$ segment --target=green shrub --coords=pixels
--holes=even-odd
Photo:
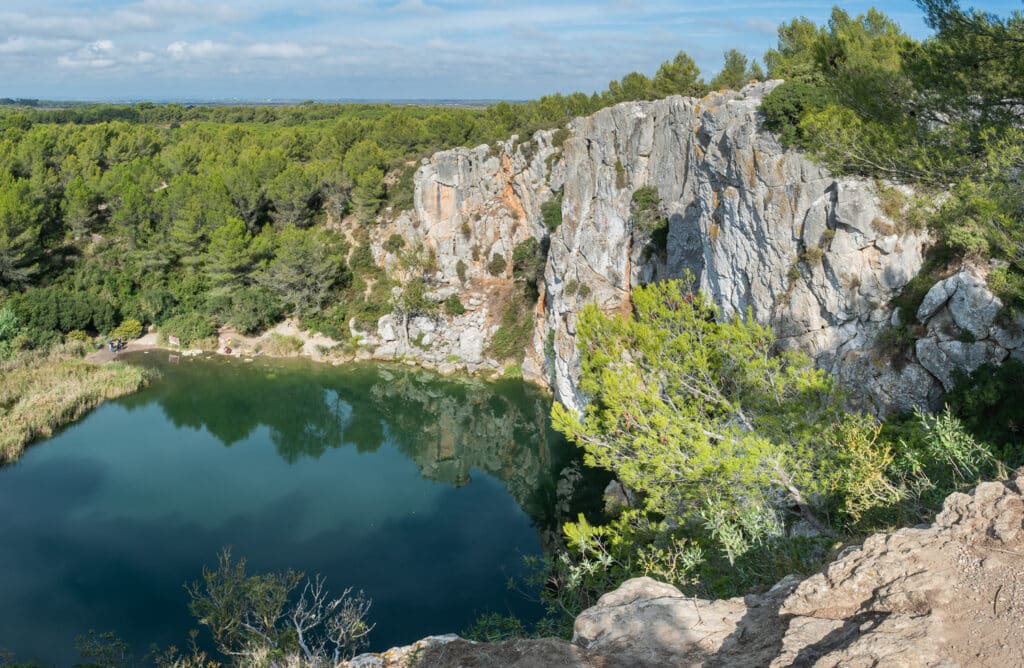
[[[404,238],[400,234],[395,233],[390,235],[383,245],[384,250],[392,254],[396,253],[405,247],[406,243]]]
[[[520,296],[509,301],[502,316],[501,324],[492,337],[487,349],[487,355],[496,360],[521,359],[528,344],[533,330],[533,310]]]
[[[444,305],[446,313],[452,316],[458,316],[464,314],[467,310],[456,293],[453,293],[445,300]]]
[[[620,160],[616,160],[615,166],[616,178],[616,187],[623,190],[628,184],[627,176],[624,166]]]
[[[549,233],[553,233],[562,223],[562,204],[563,198],[561,190],[555,197],[544,202],[540,208],[542,220],[545,227]]]
[[[160,331],[165,335],[178,337],[183,345],[188,345],[199,342],[212,336],[216,333],[216,328],[210,317],[198,312],[191,312],[170,317],[160,325]]]
[[[302,350],[304,343],[299,337],[284,335],[273,331],[268,337],[259,343],[259,349],[262,353],[273,356],[289,356],[296,355]]]
[[[85,343],[90,343],[93,339],[88,333],[82,330],[72,330],[64,335],[65,341],[75,341]]]
[[[274,295],[265,289],[257,287],[239,289],[231,295],[231,306],[226,319],[241,332],[247,334],[253,334],[266,330],[281,318],[281,307]]]
[[[830,100],[827,90],[821,83],[801,80],[787,80],[778,86],[762,100],[761,110],[764,115],[764,127],[778,134],[783,145],[801,144],[806,138],[799,124],[806,112],[824,108]]]
[[[553,147],[561,149],[570,135],[568,128],[560,128],[552,134],[551,142]]]
[[[460,281],[460,282],[464,283],[466,279],[467,266],[465,262],[461,259],[459,259],[456,265],[456,273]]]
[[[491,258],[488,267],[488,271],[492,276],[499,277],[504,275],[507,267],[507,262],[504,256],[500,253],[495,253]]]
[[[138,338],[142,335],[143,329],[143,325],[138,320],[132,319],[126,319],[119,324],[115,329],[110,332],[111,337],[129,340]]]
[[[1020,401],[1018,393],[1024,384],[1024,363],[1014,359],[1008,359],[1001,365],[984,364],[968,375],[958,371],[954,376],[955,387],[945,397],[948,406],[974,437],[993,446],[996,455],[1012,468],[1024,465],[1024,435],[1021,428],[1024,423],[1024,402]]]

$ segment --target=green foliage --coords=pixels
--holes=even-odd
[[[523,298],[517,295],[510,299],[503,312],[501,322],[498,329],[493,335],[486,351],[487,355],[499,361],[515,359],[521,359],[533,333],[533,311],[530,305],[524,302]]]
[[[504,256],[500,253],[495,253],[491,258],[488,264],[488,271],[492,276],[499,277],[504,276],[507,266],[507,262]]]
[[[551,142],[553,147],[561,149],[570,136],[570,131],[566,128],[558,128],[552,135]]]
[[[624,166],[621,161],[617,159],[614,167],[616,174],[616,188],[623,189],[629,184]]]
[[[406,246],[404,237],[396,233],[390,235],[383,245],[384,250],[390,253],[396,253]]]
[[[801,128],[800,121],[811,112],[825,108],[832,99],[820,82],[811,82],[799,79],[785,81],[774,89],[762,102],[761,109],[765,116],[764,127],[778,134],[783,145],[805,145],[808,138],[806,134]]]
[[[673,95],[699,97],[707,93],[707,86],[700,77],[699,69],[693,59],[683,52],[679,52],[671,61],[664,62],[657,71],[651,83],[654,94],[658,97],[667,97]]]
[[[661,200],[657,188],[653,186],[644,186],[635,190],[630,201],[636,229],[648,234],[661,227],[667,227],[667,221],[661,214]]]
[[[984,364],[970,374],[959,373],[954,378],[956,387],[944,397],[953,414],[963,422],[965,428],[980,441],[992,445],[996,454],[1007,466],[1014,468],[1024,465],[1024,436],[1021,432],[1021,427],[1024,423],[1024,407],[1017,394],[1020,387],[1024,386],[1024,363],[1009,358],[1001,365]]]
[[[445,311],[448,315],[457,316],[464,314],[467,310],[459,298],[458,294],[453,293],[445,300],[444,305]]]
[[[549,233],[553,233],[562,223],[562,209],[563,193],[560,191],[556,196],[544,202],[540,208],[542,220],[545,227]]]
[[[525,293],[531,301],[536,301],[539,295],[539,285],[543,278],[546,264],[548,245],[546,239],[543,244],[532,237],[517,244],[513,251],[512,260],[513,277],[523,283]]]
[[[711,81],[709,85],[712,90],[718,90],[727,89],[738,90],[752,80],[760,80],[765,78],[764,74],[756,60],[748,63],[748,57],[735,49],[730,49],[724,53],[724,61],[722,69]]]
[[[465,283],[466,277],[467,266],[463,260],[459,259],[456,265],[456,273],[461,283]]]
[[[246,559],[232,560],[230,548],[223,548],[215,568],[203,567],[202,579],[185,584],[190,598],[190,610],[200,624],[207,628],[220,653],[246,664],[254,663],[256,657],[279,656],[290,653],[313,665],[351,658],[367,643],[366,638],[373,627],[365,620],[371,604],[361,593],[353,593],[350,587],[335,599],[330,595],[321,576],[306,578],[302,572],[292,571],[251,575],[246,572]]]
[[[923,200],[945,192],[938,207],[912,205],[905,221],[892,217],[895,230],[917,228],[927,217],[944,245],[962,257],[996,257],[1009,262],[1011,272],[1024,275],[1024,230],[1020,215],[1024,201],[1018,178],[1024,161],[1024,133],[1021,129],[1024,61],[1017,46],[1024,38],[1024,20],[1018,12],[1004,19],[990,13],[964,11],[952,0],[921,0],[919,4],[936,33],[922,42],[911,40],[888,18],[873,9],[856,18],[837,8],[824,29],[800,19],[779,28],[779,46],[765,57],[774,76],[785,76],[788,80],[763,101],[767,127],[781,133],[783,140],[804,146],[835,171],[868,175],[916,184]]]
[[[216,334],[216,328],[210,317],[196,312],[191,312],[174,316],[161,323],[159,329],[166,336],[175,336],[179,338],[184,346],[200,342]]]
[[[324,307],[333,289],[339,286],[346,280],[345,259],[347,245],[340,234],[325,228],[303,230],[290,225],[276,237],[276,255],[269,263],[261,279],[262,285],[280,298],[281,302],[289,306],[296,312],[318,311]]]
[[[260,352],[272,356],[289,356],[298,355],[302,350],[304,343],[302,339],[294,336],[284,335],[277,332],[271,332],[267,338],[259,343]]]
[[[136,319],[130,318],[123,321],[114,329],[108,334],[112,337],[128,340],[139,338],[143,332],[143,324]]]
[[[849,476],[851,450],[845,447],[855,433],[868,444],[874,444],[871,423],[845,416],[831,378],[794,353],[771,354],[774,342],[771,332],[747,318],[717,322],[715,309],[702,295],[690,293],[679,280],[639,288],[633,295],[635,318],[605,316],[593,305],[584,309],[577,324],[582,373],[580,388],[591,400],[582,414],[554,405],[552,415],[555,426],[585,449],[586,463],[612,470],[622,482],[643,496],[645,509],[678,525],[706,523],[712,543],[727,551],[738,552],[737,544],[754,545],[777,532],[777,498],[787,498],[805,520],[821,528],[820,517],[839,499],[859,494],[881,498],[873,480]],[[857,466],[878,468],[886,453],[869,445],[858,452]],[[746,517],[776,518],[751,524]]]

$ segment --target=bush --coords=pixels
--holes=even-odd
[[[623,190],[628,184],[626,172],[621,160],[617,160],[615,164],[616,180],[616,187]]]
[[[461,259],[459,259],[456,265],[456,273],[460,281],[460,282],[464,283],[466,279],[467,266],[465,262]]]
[[[557,196],[544,202],[540,208],[542,220],[545,227],[549,233],[553,233],[562,223],[562,203],[563,199],[561,191]]]
[[[551,142],[553,147],[561,149],[570,135],[568,128],[560,128],[552,134]]]
[[[247,334],[254,334],[265,330],[277,322],[281,315],[281,308],[275,296],[267,290],[259,287],[251,287],[237,290],[231,297],[231,305],[227,320],[241,332]]]
[[[216,327],[209,317],[201,313],[195,312],[191,312],[171,317],[163,322],[160,327],[160,331],[167,336],[175,336],[179,338],[184,346],[199,342],[212,336],[216,333]]]
[[[782,145],[800,144],[806,138],[800,127],[800,122],[806,112],[823,108],[829,103],[829,96],[821,83],[813,83],[802,80],[788,80],[778,86],[762,100],[761,110],[765,117],[764,127],[778,134]]]
[[[500,253],[495,253],[491,258],[488,267],[488,271],[492,276],[499,277],[504,275],[507,267],[507,262],[504,256]]]
[[[268,337],[260,342],[258,346],[259,352],[271,356],[289,356],[298,355],[302,349],[304,344],[303,340],[297,337],[280,334],[276,332],[272,332]]]
[[[401,250],[405,245],[405,239],[399,234],[395,233],[390,235],[383,245],[384,250],[393,254]]]
[[[533,311],[523,300],[521,296],[509,301],[502,316],[501,324],[493,336],[487,348],[487,355],[496,360],[521,359],[532,334],[533,330]]]
[[[110,332],[110,337],[128,340],[139,338],[142,334],[143,330],[143,325],[137,320],[129,318],[121,322],[115,329]]]
[[[444,301],[445,312],[452,316],[458,316],[463,314],[467,311],[457,294],[453,293]]]
[[[984,364],[970,374],[954,373],[955,388],[946,395],[946,403],[973,436],[994,446],[996,455],[1012,468],[1024,465],[1024,437],[1021,433],[1021,427],[1024,423],[1024,404],[1017,393],[1024,384],[1024,363],[1010,358],[1001,365]]]

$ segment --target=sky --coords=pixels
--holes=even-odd
[[[766,0],[612,0],[591,2],[543,0],[303,0],[0,0],[0,96],[71,100],[166,100],[529,99],[548,93],[603,90],[612,79],[634,70],[653,75],[660,63],[682,50],[693,56],[707,79],[720,68],[724,49],[735,48],[757,59],[774,44],[777,25],[799,15],[824,23],[833,2]],[[920,39],[929,32],[912,0],[880,0],[876,2],[842,2],[842,7],[855,15],[874,5],[896,19],[907,33]],[[994,0],[968,5],[1003,15],[1024,8],[1022,0]]]

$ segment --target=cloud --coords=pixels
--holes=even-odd
[[[166,52],[170,55],[171,59],[176,61],[191,60],[200,60],[223,56],[231,51],[228,45],[207,40],[201,41],[192,43],[184,41],[177,41],[172,43],[166,47]]]
[[[118,52],[110,39],[102,39],[94,42],[69,54],[59,57],[57,62],[60,67],[74,69],[101,69],[113,67],[118,64]]]

